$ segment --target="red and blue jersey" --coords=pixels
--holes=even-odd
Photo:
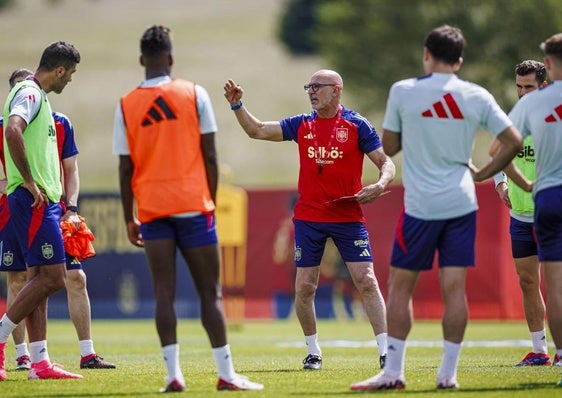
[[[298,187],[299,197],[294,209],[294,219],[316,222],[344,222],[365,221],[360,205],[355,200],[347,201],[333,201],[338,198],[354,195],[362,189],[362,176],[364,155],[381,147],[379,136],[366,118],[352,110],[342,107],[334,118],[319,118],[315,110],[309,114],[296,115],[280,121],[284,140],[293,140],[298,144],[300,164]]]

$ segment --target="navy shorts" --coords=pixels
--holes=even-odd
[[[0,272],[23,272],[27,270],[24,258],[23,253],[16,238],[16,235],[12,225],[12,221],[9,219],[5,225],[0,231]],[[83,269],[81,262],[77,258],[66,255],[66,270]]]
[[[412,217],[403,212],[397,225],[391,259],[391,266],[416,271],[431,270],[436,250],[439,254],[439,267],[454,266],[474,266],[474,250],[476,227],[476,211],[454,219],[438,220],[423,220]]]
[[[535,228],[538,244],[538,255],[540,261],[562,261],[562,186],[558,186],[539,191],[535,196]]]
[[[170,217],[158,219],[150,222],[141,224],[140,229],[143,240],[174,239],[180,249],[184,249],[204,246],[218,243],[215,224],[215,219],[213,214],[202,214],[192,217]]]
[[[298,267],[308,267],[319,266],[323,255],[327,239],[328,237],[332,239],[342,258],[346,262],[373,262],[372,253],[367,230],[364,224],[360,222],[337,223],[311,222],[299,220],[294,220],[295,232],[295,265]]]
[[[30,192],[24,188],[19,187],[7,197],[11,216],[11,220],[15,235],[22,251],[25,263],[30,267],[41,265],[49,265],[65,263],[66,259],[60,226],[60,221],[62,209],[59,202],[54,203],[50,202],[38,208],[32,208],[31,206],[34,200]]]
[[[534,227],[533,223],[523,222],[511,217],[510,222],[510,230],[512,253],[513,258],[523,258],[537,255],[538,251]]]
[[[26,266],[23,254],[16,237],[16,235],[12,225],[12,221],[8,220],[4,227],[0,231],[0,271],[17,272],[26,271]]]

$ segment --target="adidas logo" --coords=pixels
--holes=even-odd
[[[360,254],[359,256],[362,257],[368,257],[370,256],[370,252],[366,249],[363,249],[363,250]]]
[[[172,120],[177,118],[173,111],[168,105],[162,96],[157,97],[153,104],[147,112],[141,124],[143,127],[153,125],[154,123],[158,123],[164,120]]]
[[[306,139],[314,139],[314,137],[312,133],[313,132],[309,132],[308,134],[303,137]]]
[[[562,121],[562,104],[561,104],[554,109],[554,113],[553,113],[549,115],[545,118],[545,122],[550,123]]]
[[[444,95],[441,101],[436,102],[432,104],[432,108],[426,110],[422,112],[422,116],[428,118],[432,118],[451,119],[449,118],[458,119],[465,119],[453,96],[449,93]]]

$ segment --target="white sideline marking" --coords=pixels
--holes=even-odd
[[[463,347],[527,347],[532,346],[532,342],[528,340],[519,339],[521,340],[499,340],[477,341],[463,341]],[[328,341],[321,341],[320,344],[323,347],[353,348],[368,347],[377,347],[376,340],[366,341],[334,340],[330,340]],[[443,341],[433,341],[407,340],[406,345],[409,347],[443,347]],[[275,344],[280,347],[306,347],[305,342],[286,342],[282,343]],[[553,346],[551,343],[549,346]]]

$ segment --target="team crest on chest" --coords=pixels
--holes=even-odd
[[[54,253],[53,247],[51,244],[45,243],[42,247],[42,253],[44,258],[46,259],[50,259],[53,257]]]
[[[336,131],[336,140],[341,143],[345,143],[348,139],[348,129],[346,128],[337,128]]]

